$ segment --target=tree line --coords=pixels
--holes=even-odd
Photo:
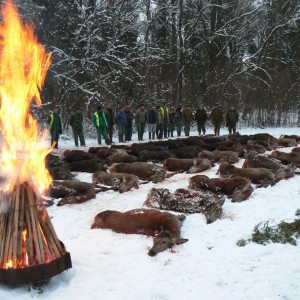
[[[147,0],[19,0],[17,3],[24,19],[34,24],[38,38],[52,54],[52,63],[42,92],[46,111],[56,105],[60,105],[63,119],[67,120],[74,106],[80,105],[88,117],[99,103],[104,104],[110,103],[116,108],[121,105],[127,105],[135,109],[142,102],[146,104],[168,102],[176,106],[188,104],[195,108],[200,104],[209,109],[218,101],[225,109],[232,105],[236,106],[245,124],[252,125],[262,124],[272,126],[300,125],[300,6],[298,0]]]

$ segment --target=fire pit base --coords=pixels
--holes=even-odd
[[[48,263],[41,264],[34,266],[27,267],[23,268],[7,269],[0,268],[0,283],[5,284],[24,284],[37,282],[41,281],[46,280],[68,269],[72,268],[71,256],[69,252],[65,252],[62,256]]]

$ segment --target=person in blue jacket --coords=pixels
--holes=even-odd
[[[121,107],[119,111],[117,112],[116,117],[116,123],[118,127],[119,142],[124,142],[125,128],[127,124],[127,116],[125,112],[124,107]]]

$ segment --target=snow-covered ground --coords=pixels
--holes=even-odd
[[[26,286],[12,286],[0,285],[0,300],[31,299],[49,299],[58,300],[62,299],[113,300],[182,300],[189,299],[196,300],[207,299],[212,300],[273,299],[283,299],[296,300],[300,299],[300,246],[293,246],[289,244],[271,244],[264,246],[251,243],[244,247],[237,247],[236,242],[240,239],[250,238],[254,225],[270,219],[278,220],[293,220],[296,209],[300,209],[300,176],[284,180],[272,187],[256,189],[248,200],[241,203],[233,203],[226,199],[222,219],[208,225],[203,214],[189,214],[182,226],[182,237],[190,239],[187,243],[174,247],[172,251],[165,251],[152,258],[147,253],[152,244],[152,238],[140,235],[128,235],[115,233],[109,230],[89,229],[96,214],[106,209],[122,211],[143,207],[148,191],[153,187],[166,187],[172,190],[188,186],[189,174],[178,174],[157,185],[151,183],[143,185],[139,188],[123,194],[112,191],[97,194],[97,198],[81,204],[58,207],[54,205],[48,208],[48,212],[51,217],[58,236],[65,244],[72,257],[73,268],[54,277],[43,288],[43,293],[39,294],[36,290],[27,291]],[[300,128],[245,129],[239,130],[243,134],[266,132],[278,137],[282,134],[293,134],[300,135]],[[73,139],[60,141],[60,148],[73,148]],[[83,181],[91,182],[91,174],[81,173],[76,177]],[[202,173],[209,176],[215,176],[217,167]],[[87,140],[87,146],[97,146],[96,140]],[[220,134],[228,134],[224,128]],[[206,132],[212,134],[212,128]]]

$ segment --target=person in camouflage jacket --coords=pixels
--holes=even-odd
[[[220,134],[220,128],[223,121],[223,113],[218,103],[216,103],[212,110],[210,114],[210,118],[214,127],[214,132],[216,136],[219,136]]]
[[[234,106],[231,106],[226,115],[226,125],[228,128],[229,134],[234,133],[236,133],[236,125],[238,121],[239,117],[239,115],[237,111]]]
[[[71,125],[73,133],[74,140],[75,142],[75,146],[78,147],[78,138],[80,141],[80,146],[86,146],[83,132],[83,115],[80,109],[81,108],[76,108],[76,109],[72,114],[70,118],[69,124]]]

